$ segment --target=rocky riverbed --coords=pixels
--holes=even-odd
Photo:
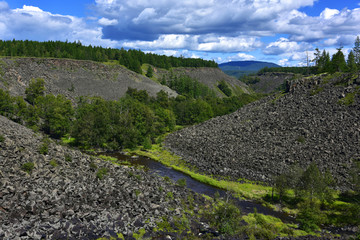
[[[322,75],[298,80],[289,83],[287,94],[273,95],[248,105],[231,114],[215,118],[198,125],[183,129],[167,136],[165,143],[168,149],[181,156],[189,163],[206,174],[228,177],[229,176],[236,180],[240,178],[265,182],[271,182],[274,176],[290,171],[295,165],[304,169],[312,162],[316,163],[322,171],[329,170],[342,188],[350,189],[349,176],[353,162],[360,158],[360,97],[359,90],[360,80],[347,75],[331,76]]]
[[[129,239],[142,228],[146,230],[146,236],[157,236],[153,229],[164,215],[170,220],[174,217],[183,215],[187,216],[182,207],[181,201],[186,201],[187,196],[193,196],[194,212],[204,203],[205,199],[184,188],[167,182],[162,178],[139,169],[115,165],[111,163],[56,144],[50,140],[44,140],[44,136],[0,116],[0,239],[95,239],[99,237],[116,237],[119,232]],[[48,147],[48,152],[44,153],[44,142]],[[33,170],[26,163],[33,163]]]

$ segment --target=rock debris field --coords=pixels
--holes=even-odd
[[[47,154],[40,154],[38,150],[43,145],[43,136],[5,118],[0,115],[0,133],[1,137],[0,146],[0,239],[95,239],[99,237],[116,237],[118,232],[129,238],[141,228],[145,228],[147,236],[151,236],[153,228],[162,216],[181,216],[184,210],[179,207],[181,199],[193,194],[191,191],[167,182],[160,177],[147,173],[140,169],[115,165],[111,163],[50,142]],[[194,195],[195,211],[198,204],[203,204],[204,199],[198,195]],[[34,167],[29,174],[24,169],[24,164],[29,162],[34,163]],[[100,180],[97,175],[101,169],[106,169],[107,173]],[[168,198],[168,192],[172,192],[173,198]]]

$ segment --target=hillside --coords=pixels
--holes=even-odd
[[[243,178],[256,181],[271,182],[274,176],[288,172],[295,166],[300,166],[303,170],[312,162],[316,163],[322,171],[329,170],[339,185],[345,188],[350,188],[349,179],[349,173],[354,160],[360,159],[360,130],[359,126],[360,114],[360,94],[359,90],[360,78],[354,79],[349,75],[324,75],[294,80],[289,86],[289,92],[283,95],[274,95],[250,104],[229,115],[215,118],[198,125],[183,129],[170,135],[166,138],[165,145],[173,152],[183,157],[185,161],[193,165],[201,172],[225,177],[229,176],[233,179]]]
[[[239,78],[240,76],[247,75],[253,73],[255,73],[261,69],[265,68],[266,67],[270,68],[275,67],[280,67],[279,65],[272,63],[268,62],[256,61],[234,61],[230,62],[224,63],[218,65],[220,69],[226,73],[227,74],[236,78]]]
[[[0,88],[7,90],[13,95],[17,95],[24,96],[25,88],[28,86],[31,79],[40,78],[44,79],[46,87],[48,93],[56,94],[62,94],[68,98],[73,100],[77,97],[82,96],[99,96],[109,100],[115,100],[125,95],[126,92],[129,87],[147,91],[151,96],[155,96],[160,90],[164,90],[171,96],[176,96],[177,94],[167,87],[159,84],[146,77],[129,70],[119,65],[107,65],[91,61],[86,61],[62,59],[30,58],[0,58]]]
[[[138,233],[141,228],[146,231],[146,237],[158,236],[162,234],[153,230],[164,218],[174,219],[187,216],[189,221],[195,218],[184,211],[186,199],[194,198],[191,203],[192,209],[197,210],[200,204],[205,204],[204,199],[189,190],[166,181],[158,176],[133,167],[121,166],[112,163],[57,144],[50,140],[45,140],[44,136],[0,116],[0,200],[0,216],[1,222],[0,239],[96,239],[100,237],[117,237],[119,232],[128,239],[132,239],[133,233]],[[47,152],[43,146],[47,145]]]
[[[197,80],[201,83],[205,84],[216,92],[217,96],[221,97],[225,96],[220,90],[217,86],[223,79],[232,90],[232,92],[236,95],[243,93],[247,93],[248,94],[252,92],[247,85],[233,77],[229,76],[222,71],[218,68],[174,68],[169,71],[164,69],[155,69],[155,74],[159,80],[163,78],[163,77],[168,78],[172,75],[180,76],[184,75]]]
[[[300,77],[303,75],[297,75],[292,73],[274,72],[265,72],[265,73],[241,77],[240,80],[241,81],[248,85],[254,92],[259,93],[263,93],[267,94],[275,92],[279,90],[283,90],[284,86],[288,80],[289,81]]]

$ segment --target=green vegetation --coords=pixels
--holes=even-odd
[[[4,142],[5,141],[5,137],[1,134],[0,135],[0,143]]]
[[[186,179],[184,178],[180,178],[182,179],[178,179],[176,182],[177,185],[181,187],[186,187]]]
[[[49,143],[46,141],[45,141],[40,145],[39,149],[39,153],[45,155],[47,155],[49,150],[49,145],[48,147]]]
[[[228,98],[217,98],[209,88],[190,78],[179,78],[175,81],[178,91],[185,94],[171,99],[166,92],[160,91],[156,97],[150,97],[146,91],[129,88],[125,96],[117,101],[107,101],[100,97],[80,97],[74,105],[62,95],[45,94],[45,83],[43,79],[33,79],[26,91],[26,98],[12,97],[6,92],[0,89],[0,114],[25,125],[35,130],[41,130],[52,138],[61,139],[63,143],[85,149],[100,148],[113,150],[123,148],[134,148],[142,144],[145,149],[150,149],[153,142],[163,134],[174,131],[176,125],[191,125],[205,121],[213,117],[230,113],[248,103],[257,100],[259,96],[245,94]],[[47,154],[47,147],[44,143],[39,151],[43,154]]]
[[[239,182],[222,180],[219,180],[214,177],[202,174],[196,173],[196,169],[195,169],[187,164],[177,156],[170,153],[158,145],[153,145],[152,149],[147,151],[133,150],[132,152],[138,155],[146,156],[160,162],[165,165],[182,172],[201,182],[232,192],[237,196],[241,198],[251,199],[256,200],[261,200],[267,195],[271,193],[272,189],[271,187],[259,185],[254,183],[248,182],[243,183],[244,181],[243,179],[239,179]]]
[[[218,85],[218,88],[228,97],[230,97],[232,95],[232,91],[231,89],[223,79]]]
[[[355,98],[358,94],[359,96],[360,91],[358,88],[356,91],[352,92],[346,94],[344,98],[342,98],[338,101],[340,104],[348,106],[353,104],[355,100]]]
[[[72,157],[70,155],[66,154],[65,155],[65,161],[68,162],[72,162]]]
[[[26,162],[28,163],[24,163],[21,167],[21,169],[29,174],[31,173],[34,168],[34,163],[32,162]]]
[[[56,160],[54,159],[53,159],[48,163],[53,167],[59,166],[58,165],[58,164]]]
[[[105,176],[106,175],[108,174],[108,169],[106,168],[101,168],[97,171],[96,176],[99,180],[102,180]]]
[[[80,41],[74,43],[55,41],[41,42],[24,40],[26,41],[6,41],[0,40],[0,56],[23,57],[69,58],[81,60],[89,60],[101,62],[116,61],[120,64],[125,66],[129,69],[139,73],[143,72],[142,71],[140,66],[145,63],[150,64],[155,67],[169,69],[172,67],[217,67],[217,64],[213,61],[207,61],[202,59],[188,58],[168,57],[164,55],[159,55],[151,53],[145,53],[139,50],[135,50],[115,49],[92,46],[83,46]]]
[[[338,48],[336,53],[330,58],[330,54],[324,50],[321,52],[317,47],[315,50],[315,58],[311,61],[315,63],[315,66],[305,67],[292,67],[270,68],[266,67],[260,70],[257,74],[262,74],[268,72],[286,72],[305,75],[325,73],[345,72],[349,72],[353,73],[357,72],[360,68],[360,39],[358,35],[354,44],[354,48],[349,52],[347,60],[345,60],[345,56],[342,51],[342,47]]]

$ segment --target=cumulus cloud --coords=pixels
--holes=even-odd
[[[257,59],[252,55],[243,53],[238,53],[238,54],[231,56],[227,57],[227,61],[240,61],[253,60]]]
[[[102,18],[98,20],[99,24],[105,26],[114,25],[118,24],[118,21],[115,19],[109,20],[111,19],[104,18]]]
[[[264,54],[271,55],[278,55],[291,52],[296,52],[300,50],[305,49],[306,46],[304,44],[300,44],[294,41],[290,41],[289,39],[285,38],[281,38],[274,42],[273,42],[267,45],[265,49],[263,51]]]
[[[84,44],[88,45],[88,44],[108,46],[114,46],[117,44],[113,41],[102,38],[102,28],[97,26],[90,26],[82,19],[77,17],[66,15],[54,14],[44,11],[38,7],[25,5],[21,8],[13,9],[9,9],[6,3],[0,1],[0,38],[5,39],[11,39],[13,38],[26,40],[24,39],[43,41],[51,40],[74,41],[79,40]]]
[[[99,15],[111,19],[117,19],[119,23],[116,27],[104,28],[104,37],[119,40],[132,40],[136,39],[151,41],[156,40],[160,35],[169,34],[190,34],[194,35],[213,34],[218,34],[224,36],[240,35],[243,32],[251,31],[260,33],[264,31],[268,31],[275,22],[273,21],[280,15],[285,14],[294,9],[306,6],[311,6],[315,0],[255,0],[251,1],[245,0],[232,1],[222,0],[203,0],[199,1],[187,0],[182,1],[172,0],[155,0],[150,2],[141,0],[116,0],[110,1],[96,0],[96,8]]]

